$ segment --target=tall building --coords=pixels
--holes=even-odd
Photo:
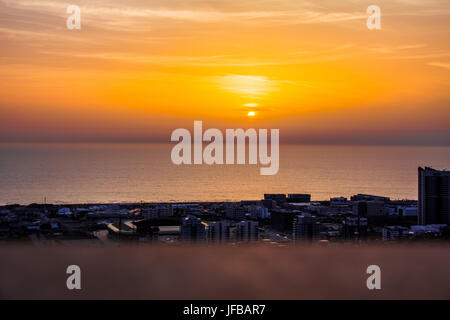
[[[245,242],[254,241],[258,240],[258,223],[254,221],[242,221],[236,224],[236,232],[237,240]]]
[[[182,218],[182,223],[180,229],[180,234],[182,242],[201,242],[206,240],[206,230],[205,226],[202,222],[201,219],[193,216],[189,216],[183,219]]]
[[[320,236],[320,225],[317,221],[316,217],[311,215],[307,213],[301,215],[297,215],[294,219],[293,224],[293,236],[294,240],[318,240]]]
[[[224,243],[229,241],[230,239],[230,233],[231,225],[229,222],[225,221],[217,221],[215,222],[211,222],[208,226],[207,237],[208,235],[208,242],[215,243]]]
[[[449,213],[450,201],[449,193],[450,181],[450,171],[437,170],[427,167],[424,168],[418,167],[418,225],[439,224],[450,224],[450,217]]]

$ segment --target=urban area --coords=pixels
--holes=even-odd
[[[218,244],[237,245],[245,243],[262,243],[274,246],[285,246],[300,243],[328,244],[373,242],[390,243],[404,241],[441,241],[450,239],[449,191],[450,183],[450,172],[418,167],[418,200],[394,200],[380,195],[357,194],[350,197],[335,197],[322,201],[311,201],[311,194],[265,194],[261,200],[244,200],[237,202],[165,203],[76,204],[70,205],[39,204],[21,205],[10,204],[0,207],[0,244],[15,241],[40,245],[90,243],[101,245],[113,245],[123,242],[146,242],[170,245],[197,244]]]

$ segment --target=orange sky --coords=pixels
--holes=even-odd
[[[169,141],[171,131],[179,127],[191,128],[194,120],[203,120],[205,127],[249,127],[280,128],[280,140],[304,143],[370,143],[450,144],[450,33],[450,2],[446,0],[332,1],[275,0],[167,1],[125,1],[113,0],[67,1],[0,0],[0,141],[156,141]],[[70,3],[81,6],[81,30],[67,30],[66,25],[66,8]],[[366,9],[371,3],[381,6],[382,30],[368,30]],[[247,117],[249,111],[256,112],[254,117]]]

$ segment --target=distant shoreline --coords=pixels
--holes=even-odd
[[[18,203],[4,204],[0,204],[0,207],[17,206],[30,207],[28,206],[37,207],[52,206],[56,207],[67,206],[97,206],[120,205],[124,206],[153,205],[176,205],[199,204],[217,204],[230,203],[253,202],[262,202],[262,198],[258,200],[247,200],[225,201],[168,201],[159,201],[161,202],[153,201],[131,202],[106,202],[66,203],[32,203],[24,204]],[[418,202],[418,199],[399,199],[393,200],[389,200],[393,203],[400,202]],[[322,204],[331,202],[328,200],[311,200],[310,203],[320,203]],[[352,202],[351,200],[348,200],[348,204]]]

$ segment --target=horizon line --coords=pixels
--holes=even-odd
[[[391,142],[370,141],[366,142],[356,141],[316,141],[306,140],[304,141],[280,141],[280,145],[318,145],[327,146],[390,146],[433,147],[450,147],[450,142],[423,143],[417,142],[389,141]],[[91,140],[77,139],[75,140],[0,140],[0,144],[174,144],[179,143],[175,141],[156,139],[134,139],[124,140],[104,139],[106,140],[99,139]],[[206,146],[209,142],[207,141],[203,141]]]

